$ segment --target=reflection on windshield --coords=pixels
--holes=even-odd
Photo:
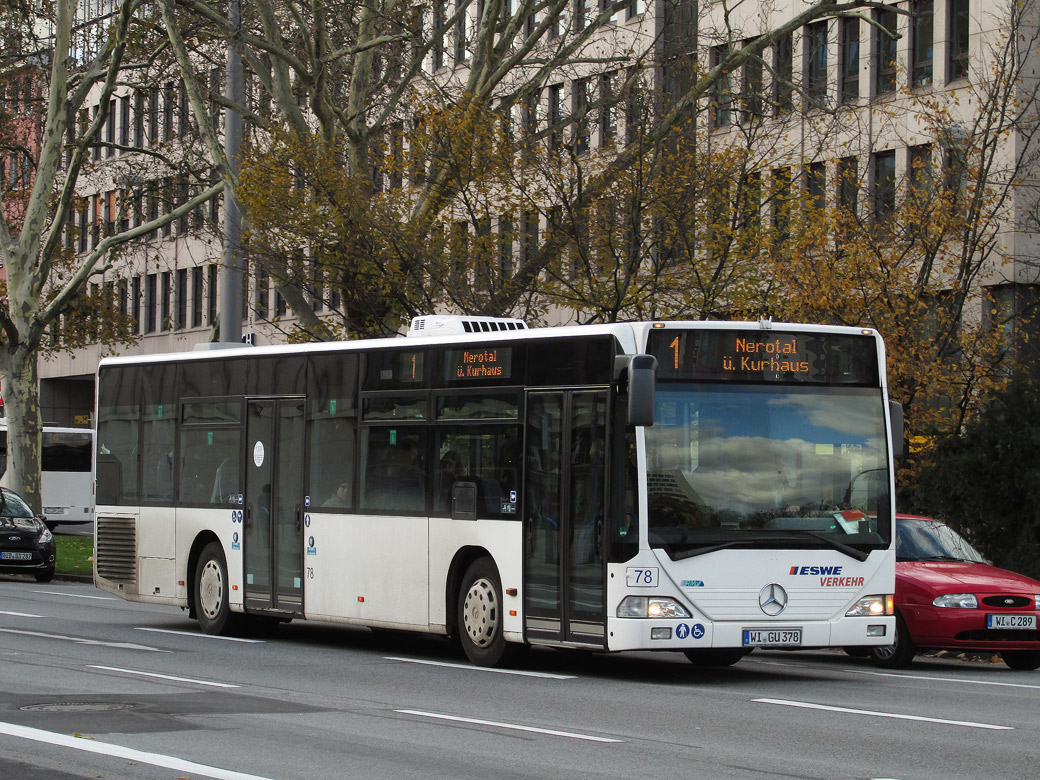
[[[928,560],[943,560],[985,563],[983,556],[955,531],[944,523],[938,521],[907,518],[901,518],[897,523],[897,535],[896,540],[897,560],[911,561]]]
[[[646,428],[650,543],[676,553],[700,546],[745,542],[757,545],[806,543],[805,531],[864,550],[887,546],[891,531],[887,445],[881,392],[875,388],[809,388],[660,384],[657,393],[654,427]]]

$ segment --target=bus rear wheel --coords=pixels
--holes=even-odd
[[[507,645],[503,632],[504,612],[500,577],[492,560],[486,556],[476,560],[468,567],[462,581],[457,603],[458,631],[463,650],[470,661],[476,665],[489,667],[499,665],[506,657]]]
[[[216,635],[226,635],[232,632],[234,621],[229,605],[229,587],[226,561],[222,546],[217,542],[211,542],[204,547],[198,561],[195,573],[193,593],[196,617],[204,633]]]

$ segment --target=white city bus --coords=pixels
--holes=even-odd
[[[42,509],[47,525],[52,528],[58,525],[88,524],[94,521],[94,500],[92,467],[93,429],[44,425],[41,442],[41,487]],[[0,418],[0,476],[7,470],[7,423]]]
[[[519,320],[428,316],[414,320],[408,338],[225,350],[102,360],[98,372],[96,585],[130,600],[181,606],[209,633],[230,633],[252,625],[300,618],[457,636],[471,661],[492,666],[520,644],[594,649],[681,651],[698,664],[732,664],[754,647],[870,646],[891,643],[894,630],[893,419],[901,429],[899,406],[888,403],[883,342],[873,329],[758,323],[652,322],[528,330]]]

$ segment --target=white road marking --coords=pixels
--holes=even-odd
[[[213,635],[196,632],[163,629],[143,627],[135,627],[135,630],[158,633],[188,636],[198,638],[223,640],[244,643],[264,643],[265,640],[232,637]]]
[[[129,643],[116,643],[71,636],[51,634],[39,632],[0,628],[0,632],[14,634],[69,641],[81,644],[100,646],[124,649],[141,650],[156,652],[168,653],[172,651],[155,648],[150,646],[140,645]]]
[[[397,713],[435,719],[520,731],[604,743],[620,743],[624,740],[594,736],[578,733],[532,727],[493,721],[412,710],[395,710]]]
[[[184,773],[222,780],[270,780],[270,778],[209,766],[162,754],[142,751],[114,744],[74,737],[8,723],[0,722],[0,733],[29,740],[156,766]]]
[[[1014,727],[973,722],[943,719],[921,716],[873,711],[784,700],[760,698],[752,701],[792,707],[871,716],[885,718],[908,720],[977,728],[991,730],[1014,730]]]
[[[132,675],[137,675],[156,678],[178,682],[183,682],[207,686],[226,688],[239,688],[239,685],[208,681],[162,674],[98,665],[88,665],[89,668],[104,670]]]
[[[980,680],[933,676],[859,670],[853,670],[857,673],[874,676],[891,677],[906,679],[960,683],[974,685],[983,685],[1040,690],[1040,685],[1034,684],[1016,683],[988,680]]]
[[[887,677],[928,681],[936,681],[956,683],[971,685],[982,685],[1040,690],[1040,685],[1036,684],[1018,683],[989,680],[980,680],[964,678],[935,676],[895,672],[887,672],[858,669],[841,668],[840,672],[852,674]],[[767,660],[759,658],[742,662],[743,663],[755,663],[763,665],[786,666],[800,668],[821,668],[817,665],[808,663],[797,663]]]
[[[480,667],[464,664],[434,661],[401,657],[384,657],[386,660],[425,665],[461,669],[469,671],[493,673],[561,680],[576,679],[576,676],[541,672]]]
[[[0,614],[5,615],[21,617],[36,618],[43,618],[44,616],[37,615],[33,614],[16,612],[6,611],[0,611]]]
[[[118,600],[113,597],[106,597],[90,595],[68,593],[66,592],[57,592],[34,590],[33,593],[85,599],[102,600]]]

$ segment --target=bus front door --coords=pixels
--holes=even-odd
[[[599,647],[605,647],[605,566],[602,545],[606,491],[607,395],[604,391],[531,392],[527,402],[525,469],[525,587],[524,600],[525,630],[528,641],[544,640]]]
[[[247,610],[298,616],[303,614],[303,531],[304,427],[304,399],[300,398],[247,399],[247,463],[245,487],[244,534],[245,603]]]

